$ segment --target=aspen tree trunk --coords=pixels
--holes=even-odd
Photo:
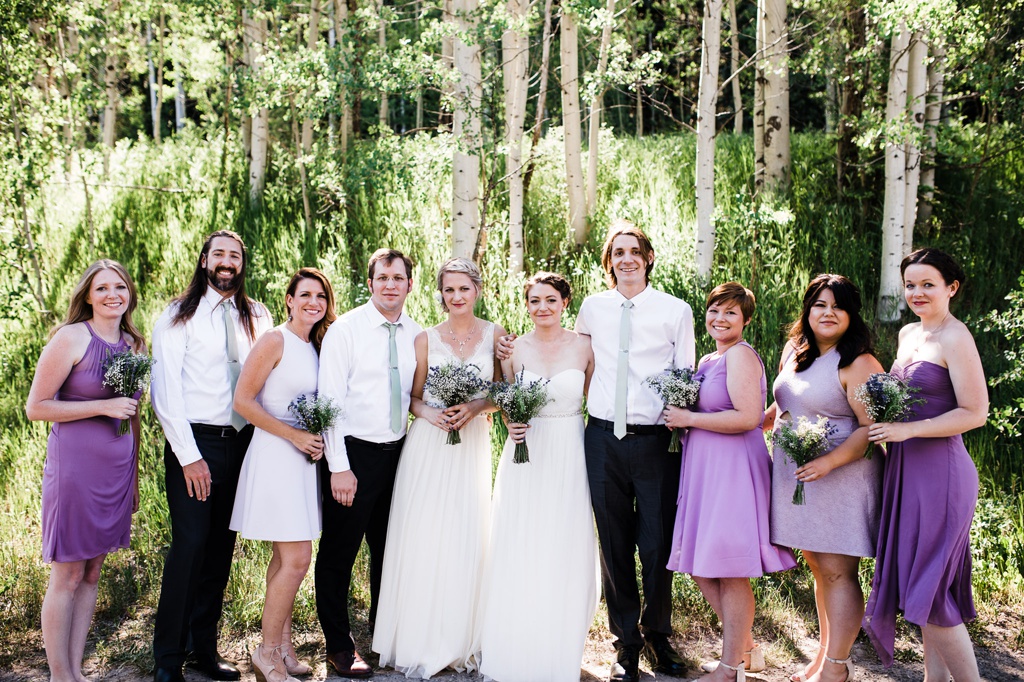
[[[423,127],[423,87],[417,87],[415,93],[415,104],[416,108],[415,121],[415,128],[420,131]],[[416,14],[415,27],[415,33],[418,39],[421,35],[422,0],[416,0],[414,5]]]
[[[442,42],[442,51],[441,60],[443,73],[456,69],[454,54],[455,46],[455,39],[449,32],[445,32]],[[455,23],[454,6],[455,0],[443,0],[442,18],[444,22]],[[442,101],[451,102],[455,96],[455,87],[449,79],[443,79],[441,89]],[[441,106],[438,122],[439,128],[448,126],[452,121],[445,112],[445,107]]]
[[[456,86],[453,116],[453,136],[457,144],[453,158],[452,256],[473,259],[480,230],[479,189],[480,163],[479,151],[481,130],[480,109],[482,94],[482,81],[480,47],[477,43],[465,44],[462,37],[473,35],[478,0],[455,0],[452,5],[458,32],[453,44],[453,60],[460,79]]]
[[[885,184],[883,212],[881,273],[877,315],[879,321],[891,323],[899,320],[902,287],[899,266],[903,256],[903,225],[906,197],[906,154],[904,137],[902,133],[907,107],[907,87],[910,35],[902,22],[898,31],[892,38],[886,112],[888,132],[885,148]]]
[[[377,4],[378,18],[378,47],[383,55],[386,50],[386,25],[383,17],[384,5],[383,0],[378,0]],[[387,127],[389,122],[388,99],[388,93],[382,90],[379,94],[380,103],[379,108],[378,124],[382,130]]]
[[[740,66],[739,31],[736,7],[736,0],[728,0],[730,30],[730,71],[732,75],[732,89],[734,112],[734,131],[735,135],[742,135],[744,128],[744,114],[740,79],[738,73]]]
[[[269,140],[269,110],[261,107],[251,122],[250,165],[249,175],[250,185],[250,204],[256,208],[261,202],[264,189]],[[254,81],[258,81],[258,77],[262,69],[262,56],[267,37],[267,20],[259,0],[253,0],[250,4],[250,14],[245,28],[248,34],[252,60],[250,66]]]
[[[249,7],[243,6],[241,10],[242,62],[243,68],[251,73],[253,62],[253,54],[251,42],[253,36],[250,27],[251,17]],[[251,165],[252,118],[248,112],[248,107],[242,107],[240,119],[240,135],[245,158]],[[249,94],[243,88],[243,95]]]
[[[153,38],[153,24],[150,20],[147,24],[146,42],[149,100],[152,128],[152,135],[155,143],[159,144],[159,129],[157,126],[157,108],[156,75],[155,62],[152,54]]]
[[[319,37],[320,9],[320,0],[310,0],[310,4],[309,21],[307,34],[306,47],[310,52],[316,51]],[[308,155],[312,149],[314,120],[308,118],[304,118],[301,131],[301,147],[303,155]]]
[[[642,84],[638,83],[636,85],[635,98],[635,111],[636,137],[639,138],[643,137],[644,133],[643,108],[642,95]]]
[[[715,233],[712,217],[714,211],[715,149],[716,120],[721,41],[721,18],[724,0],[704,0],[704,9],[701,48],[701,57],[697,120],[696,183],[697,241],[696,247],[697,273],[701,281],[708,282],[711,275],[715,242]]]
[[[552,0],[545,0],[545,4],[542,35],[542,45],[541,62],[538,74],[538,90],[536,110],[529,155],[524,180],[524,193],[528,191],[534,167],[534,151],[540,139],[545,118],[549,76],[550,50],[553,33],[551,28],[552,6]]]
[[[615,8],[615,0],[607,0],[605,23],[602,29],[598,66],[596,76],[596,87],[590,109],[588,143],[588,170],[586,178],[586,209],[588,217],[592,216],[596,206],[596,191],[599,154],[599,134],[605,89],[603,83],[607,68],[608,56],[614,20]]]
[[[343,154],[347,152],[349,138],[352,128],[352,110],[346,90],[343,86],[340,94],[342,111],[339,126],[339,148]],[[342,41],[342,47],[347,63],[349,54],[349,44],[345,36],[349,14],[347,0],[331,0],[335,3],[334,20],[334,27],[337,39]]]
[[[753,112],[754,174],[754,182],[755,192],[759,192],[764,185],[765,177],[765,152],[764,148],[765,126],[765,105],[764,88],[766,77],[766,61],[765,4],[766,0],[757,0],[755,39],[756,44],[754,65],[755,69],[754,82]]]
[[[908,107],[910,119],[910,131],[906,146],[907,151],[906,194],[904,210],[902,258],[912,251],[914,227],[917,219],[917,198],[921,172],[921,152],[918,141],[923,132],[926,105],[927,85],[927,63],[928,55],[927,46],[920,31],[915,31],[912,36],[909,57],[907,86],[908,90]]]
[[[764,15],[758,18],[764,21],[765,61],[763,90],[764,104],[763,125],[764,183],[762,189],[773,191],[785,191],[789,188],[790,172],[790,140],[788,58],[788,31],[786,23],[787,0],[763,0]]]
[[[925,117],[925,132],[928,142],[922,157],[922,169],[921,184],[925,190],[918,210],[917,223],[926,227],[931,219],[933,206],[935,175],[935,161],[937,145],[937,132],[942,116],[942,103],[944,91],[945,48],[941,37],[936,36],[933,40],[932,49],[932,59],[928,72],[928,98]]]
[[[585,244],[587,234],[585,189],[582,175],[581,148],[582,129],[579,96],[578,51],[578,31],[575,18],[563,4],[560,21],[560,48],[561,66],[560,81],[563,119],[565,164],[568,200],[568,221],[573,233],[575,244]]]
[[[524,258],[523,210],[524,198],[522,148],[528,87],[528,69],[529,45],[528,36],[521,30],[527,19],[528,5],[526,0],[507,0],[507,12],[512,25],[502,36],[503,77],[505,100],[506,143],[508,148],[506,166],[506,173],[509,179],[509,272],[518,273],[523,272]]]
[[[180,132],[184,128],[186,111],[186,98],[184,86],[184,76],[182,64],[175,64],[176,95],[175,100],[175,130]]]
[[[114,23],[120,8],[120,0],[110,0],[107,6],[107,28],[104,47],[105,56],[104,73],[104,81],[106,93],[106,103],[103,113],[102,140],[104,148],[103,161],[104,174],[108,174],[110,150],[115,146],[116,122],[120,99],[117,85],[119,80],[118,65],[118,59]]]

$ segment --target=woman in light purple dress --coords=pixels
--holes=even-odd
[[[869,428],[869,439],[876,443],[891,443],[884,470],[881,523],[872,588],[863,625],[885,666],[892,666],[897,610],[902,610],[906,620],[922,627],[926,680],[980,681],[972,644],[964,623],[976,617],[971,590],[970,528],[978,494],[978,475],[960,434],[985,424],[988,407],[986,383],[978,351],[968,327],[951,315],[950,304],[966,280],[962,268],[948,255],[938,249],[924,248],[911,253],[901,264],[905,300],[920,321],[903,327],[892,372],[920,390],[915,396],[925,400],[908,423],[876,423]]]
[[[749,579],[796,566],[791,552],[770,545],[768,524],[771,484],[770,460],[761,429],[766,393],[766,377],[760,357],[742,338],[756,306],[753,294],[738,283],[730,282],[714,288],[707,298],[706,328],[716,344],[716,351],[701,359],[695,376],[702,380],[698,402],[693,410],[671,407],[665,409],[666,426],[686,429],[677,512],[668,569],[690,574],[724,625],[721,665],[707,665],[708,680],[742,680],[753,656],[758,656],[751,633],[755,603]]]
[[[42,629],[52,681],[85,681],[81,668],[87,635],[96,603],[99,576],[106,553],[129,546],[131,517],[138,506],[137,456],[139,441],[138,397],[117,397],[111,389],[103,386],[103,363],[108,354],[130,348],[137,353],[146,347],[130,316],[137,304],[136,288],[124,267],[114,261],[100,260],[89,266],[73,290],[67,315],[52,333],[41,354],[26,405],[29,420],[52,422],[42,485],[42,533],[44,562],[51,563],[51,574],[42,607]],[[119,422],[126,419],[131,421],[130,433],[118,437]]]
[[[842,275],[822,274],[812,279],[805,290],[800,318],[792,325],[773,387],[775,403],[767,409],[766,429],[804,417],[813,423],[820,416],[826,417],[834,429],[828,452],[799,467],[778,448],[774,454],[770,527],[772,543],[801,550],[814,578],[814,590],[818,619],[819,649],[808,664],[790,678],[796,682],[840,682],[852,678],[850,652],[858,634],[864,610],[864,598],[859,579],[860,557],[873,556],[879,520],[882,457],[865,458],[869,419],[854,393],[873,374],[883,369],[872,353],[870,331],[860,316],[861,298],[856,286]],[[796,484],[804,483],[805,505],[792,504]]]

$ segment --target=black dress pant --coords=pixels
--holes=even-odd
[[[357,480],[357,489],[352,506],[346,507],[335,501],[331,492],[331,475],[325,458],[321,463],[322,515],[323,527],[314,571],[317,613],[325,638],[327,653],[355,650],[355,643],[351,631],[348,602],[353,566],[364,537],[370,552],[370,582],[371,594],[370,621],[375,620],[380,588],[387,531],[396,472],[404,438],[389,449],[381,449],[373,444],[346,437],[346,445],[351,469]]]
[[[251,424],[236,434],[231,426],[217,430],[193,424],[193,432],[198,448],[210,470],[212,482],[210,495],[204,502],[188,495],[182,468],[169,443],[165,443],[165,484],[172,529],[172,540],[165,562],[161,591],[154,626],[153,650],[157,667],[173,668],[182,666],[187,652],[194,651],[204,655],[214,655],[217,651],[218,622],[221,615],[225,590],[229,577],[236,535],[229,527],[241,465],[253,433]]]
[[[589,422],[585,432],[585,453],[591,496],[599,538],[603,585],[611,632],[617,647],[642,647],[645,636],[671,636],[671,598],[672,572],[666,568],[670,553],[680,474],[680,454],[668,452],[671,432],[666,428],[649,435],[627,435],[620,441],[613,433]],[[642,606],[637,583],[635,554],[639,551],[643,592]]]

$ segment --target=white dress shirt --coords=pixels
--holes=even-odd
[[[344,437],[349,436],[376,443],[384,443],[398,440],[405,434],[416,362],[414,340],[423,329],[404,312],[397,321],[396,340],[402,395],[402,431],[396,435],[391,429],[389,359],[389,332],[384,323],[389,322],[371,301],[343,315],[330,326],[322,343],[318,383],[319,394],[333,398],[343,411],[335,426],[325,433],[325,453],[331,473],[346,471],[350,468]]]
[[[663,403],[657,394],[642,383],[647,377],[671,368],[695,367],[695,343],[693,315],[690,305],[680,299],[647,286],[642,292],[628,300],[632,300],[627,392],[627,423],[646,425],[663,423]],[[586,298],[580,308],[575,327],[576,331],[590,336],[595,359],[595,368],[587,398],[588,414],[612,422],[615,417],[615,397],[622,305],[627,300],[616,288]]]
[[[152,403],[167,440],[180,463],[183,467],[202,458],[191,429],[191,423],[225,426],[231,424],[232,395],[223,312],[220,306],[223,296],[209,285],[192,318],[182,324],[172,324],[172,317],[177,308],[176,303],[169,306],[158,319],[153,329],[153,354],[155,361],[152,378]],[[235,328],[240,363],[244,363],[253,344],[239,321],[237,310],[232,305],[230,312]],[[260,303],[251,300],[256,339],[273,326],[270,312]]]

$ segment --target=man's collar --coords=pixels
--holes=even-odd
[[[642,305],[651,295],[654,290],[652,286],[648,283],[646,287],[642,291],[631,298],[627,299],[617,288],[613,290],[620,303],[629,300],[636,306]]]

